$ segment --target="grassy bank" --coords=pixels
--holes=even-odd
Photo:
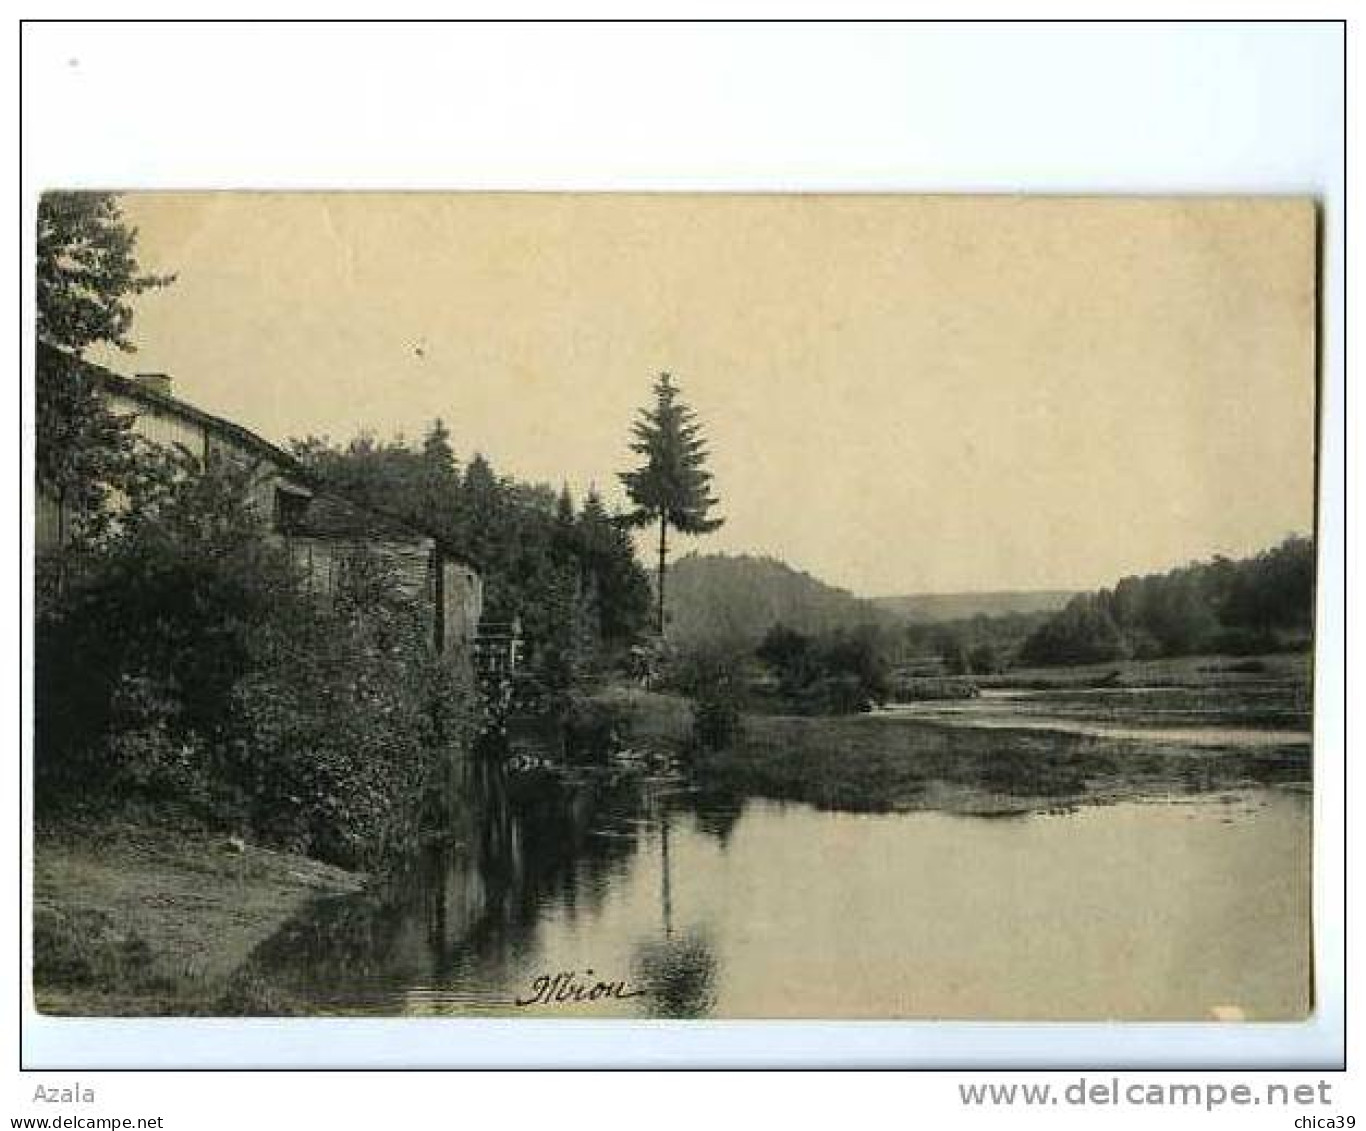
[[[95,829],[70,826],[40,829],[35,836],[33,954],[35,1000],[40,1012],[59,1015],[226,1015],[291,1013],[293,1007],[239,972],[251,951],[312,898],[359,890],[363,877],[303,856],[256,847],[201,831],[112,822]]]
[[[1121,667],[1122,686],[1172,688],[1161,708],[1126,693],[1117,707],[1113,697],[1079,692],[1115,665],[1012,673],[1017,686],[1035,686],[1046,677],[1058,694],[1028,705],[1070,719],[1124,720],[1137,724],[1126,737],[1105,737],[1038,726],[1036,716],[987,728],[955,724],[952,718],[892,716],[787,717],[746,714],[741,737],[724,751],[692,751],[689,761],[699,787],[808,803],[819,807],[868,811],[936,809],[969,813],[1009,813],[1146,796],[1234,790],[1261,785],[1304,787],[1311,781],[1311,749],[1298,734],[1252,746],[1212,741],[1196,746],[1140,732],[1143,723],[1212,727],[1286,725],[1304,721],[1294,703],[1310,694],[1307,656],[1274,656],[1255,658],[1200,657]],[[621,711],[637,744],[688,747],[691,730],[690,704],[680,697],[621,689],[607,696]]]
[[[833,719],[747,718],[743,738],[729,750],[698,753],[693,767],[700,784],[744,793],[806,802],[819,807],[868,811],[935,809],[968,813],[1006,813],[1171,794],[1232,790],[1258,785],[1307,785],[1311,777],[1308,746],[1273,746],[1244,749],[1212,747],[1196,749],[1171,744],[1035,730],[980,729],[940,723],[863,716]]]

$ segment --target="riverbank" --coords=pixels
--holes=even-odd
[[[978,815],[999,815],[1172,795],[1235,791],[1256,786],[1308,787],[1311,779],[1311,748],[1303,744],[1268,745],[1252,748],[1209,746],[1197,748],[1175,742],[1108,738],[1050,730],[961,727],[949,722],[874,716],[816,719],[746,717],[743,737],[728,750],[697,753],[692,766],[695,779],[704,787],[808,803],[820,808],[871,812],[931,810]]]
[[[293,1005],[239,972],[252,951],[315,897],[358,892],[365,877],[297,854],[259,847],[205,831],[110,821],[96,828],[57,827],[37,830],[34,844],[33,957],[35,1004],[41,1013],[72,1016],[111,1016],[291,1014]]]

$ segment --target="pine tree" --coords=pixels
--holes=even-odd
[[[578,548],[578,540],[576,532],[576,513],[573,498],[567,484],[563,484],[556,498],[553,525],[553,550],[559,560],[570,561],[576,559]]]
[[[410,516],[413,521],[423,523],[447,545],[458,546],[465,540],[464,517],[461,505],[461,476],[450,441],[450,432],[438,417],[425,433],[420,454],[415,467],[417,513]]]
[[[424,436],[422,450],[424,457],[433,467],[438,469],[444,474],[455,474],[457,467],[453,449],[450,442],[450,431],[439,416],[433,422]]]
[[[682,533],[696,535],[719,529],[724,520],[709,514],[718,501],[710,492],[711,474],[705,467],[707,449],[693,411],[679,399],[679,392],[668,373],[661,373],[654,387],[655,405],[642,411],[633,429],[632,451],[646,458],[641,467],[619,475],[635,508],[626,519],[633,526],[659,525],[657,609],[656,628],[661,637],[665,629],[665,578],[667,566],[667,537],[670,527]]]
[[[484,578],[484,615],[492,620],[509,620],[523,610],[515,592],[526,578],[514,578],[516,551],[521,540],[519,515],[510,486],[497,475],[489,461],[483,454],[475,452],[466,464],[460,494],[460,506],[463,528],[462,549]]]

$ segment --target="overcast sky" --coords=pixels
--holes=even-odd
[[[169,371],[178,396],[280,441],[313,432],[344,440],[363,428],[417,438],[435,416],[447,421],[459,457],[482,450],[500,471],[620,498],[615,473],[628,465],[627,427],[659,370],[672,371],[707,429],[726,526],[677,548],[771,554],[858,593],[1090,587],[1218,552],[1241,555],[1313,526],[1314,216],[1305,202],[828,197],[309,195],[127,196],[145,268],[178,273],[176,285],[138,300],[134,356],[112,359],[120,371]]]

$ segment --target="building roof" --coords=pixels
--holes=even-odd
[[[359,538],[416,543],[426,540],[440,547],[443,556],[469,564],[465,557],[438,541],[428,530],[371,506],[363,506],[323,489],[316,476],[291,454],[237,423],[206,412],[173,396],[158,391],[70,353],[40,342],[37,346],[37,365],[67,364],[96,384],[156,411],[181,418],[206,429],[269,462],[314,489],[313,498],[302,515],[289,523],[289,533],[320,538]]]
[[[67,364],[102,387],[163,413],[175,416],[201,426],[306,480],[309,474],[301,463],[289,453],[240,425],[209,413],[168,394],[160,393],[136,381],[61,350],[41,343],[36,347],[39,367],[45,362]]]
[[[363,507],[339,496],[325,492],[314,494],[298,516],[286,520],[283,525],[283,534],[326,539],[363,539],[369,541],[409,542],[414,544],[436,542],[432,536],[402,521],[369,508]]]

